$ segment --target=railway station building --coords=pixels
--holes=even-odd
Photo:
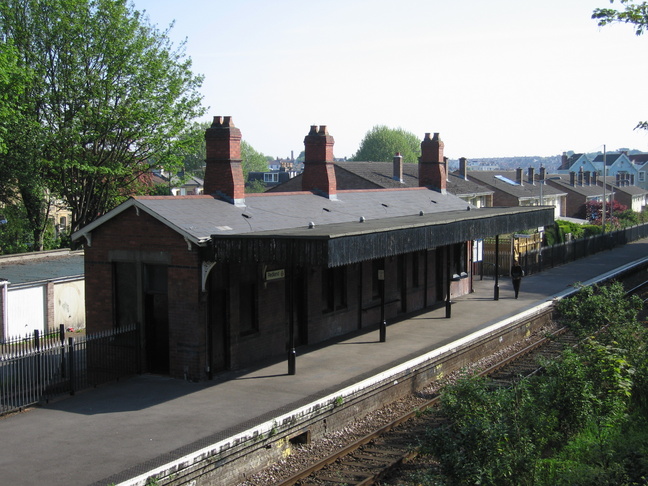
[[[325,126],[312,126],[305,138],[305,165],[299,192],[245,194],[240,152],[241,132],[229,117],[216,117],[206,132],[207,153],[204,195],[133,197],[73,235],[85,245],[86,325],[88,333],[139,324],[142,339],[141,370],[196,381],[208,379],[220,371],[241,369],[267,359],[287,359],[289,373],[294,373],[300,346],[322,343],[353,332],[374,330],[383,339],[386,323],[435,306],[446,306],[448,321],[437,325],[451,325],[451,299],[472,291],[473,240],[535,228],[553,223],[553,207],[478,208],[447,192],[444,145],[438,134],[426,134],[422,141],[418,173],[419,187],[349,190],[337,190],[333,154],[334,140]]]

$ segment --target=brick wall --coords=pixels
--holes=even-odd
[[[92,245],[85,248],[86,326],[89,333],[114,328],[113,262],[133,262],[141,268],[144,264],[168,265],[168,297],[170,360],[170,372],[172,376],[193,379],[204,379],[206,366],[205,347],[206,304],[201,299],[201,261],[196,247],[189,250],[183,237],[144,212],[131,207],[106,222],[92,232]],[[140,302],[139,319],[143,323],[143,308]],[[143,291],[140,283],[139,290]]]

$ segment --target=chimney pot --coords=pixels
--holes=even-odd
[[[302,190],[307,191],[316,191],[332,199],[336,198],[336,181],[333,151],[334,141],[333,137],[329,135],[326,125],[321,125],[318,132],[317,125],[312,125],[309,133],[304,140],[305,148],[304,169],[302,177]]]
[[[403,182],[403,156],[398,151],[393,158],[393,179],[399,182]]]
[[[464,180],[468,180],[467,175],[467,160],[464,156],[459,159],[459,165],[460,175]]]
[[[244,179],[242,170],[240,149],[241,139],[241,131],[235,127],[231,116],[214,116],[212,124],[205,132],[206,152],[206,163],[204,187],[204,193],[221,196],[236,205],[244,205]]]
[[[421,155],[419,158],[419,187],[429,187],[443,194],[447,193],[446,192],[447,165],[443,154],[444,150],[444,144],[440,138],[439,133],[434,133],[434,137],[430,139],[430,133],[426,133],[421,145]]]

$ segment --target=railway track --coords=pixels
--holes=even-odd
[[[288,478],[276,483],[275,486],[333,486],[348,485],[366,486],[374,484],[405,462],[412,460],[418,453],[417,438],[423,436],[426,431],[439,425],[442,419],[434,414],[421,413],[436,406],[441,398],[437,395],[432,397],[424,404],[402,415],[390,423],[322,459]],[[577,345],[577,338],[565,328],[560,328],[530,345],[482,371],[478,374],[490,377],[494,384],[501,386],[511,386],[514,382],[539,371],[538,361],[540,357],[551,359],[557,358],[565,348]],[[639,295],[644,302],[648,301],[648,280],[627,290],[627,294]]]
[[[332,486],[349,485],[365,486],[374,484],[399,465],[412,459],[417,455],[417,438],[421,436],[428,430],[438,425],[441,420],[433,414],[425,414],[421,412],[436,406],[439,400],[439,395],[433,397],[423,405],[401,416],[392,422],[358,440],[292,476],[278,483],[277,486],[297,485],[302,486]],[[536,372],[538,368],[537,361],[540,356],[551,358],[558,356],[564,348],[575,344],[577,339],[563,327],[479,373],[490,378],[498,385],[508,386],[522,377]]]

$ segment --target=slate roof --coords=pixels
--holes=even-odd
[[[496,176],[503,176],[512,181],[516,181],[516,171],[471,171],[467,174],[469,179],[474,179],[479,183],[484,185],[512,195],[520,199],[538,199],[540,195],[540,190],[539,183],[533,184],[529,184],[526,178],[526,174],[524,174],[522,185],[510,184],[494,177]],[[542,189],[544,196],[553,195],[565,195],[565,192],[545,184]]]
[[[418,187],[418,164],[403,163],[403,182],[393,180],[393,162],[346,162],[335,162],[335,168],[336,180],[338,189],[350,190],[355,189],[389,188]],[[480,185],[474,181],[462,179],[457,172],[449,174],[446,191],[457,196],[475,196],[492,194],[493,191]],[[288,192],[301,190],[301,173],[289,181],[274,188],[270,192]]]
[[[147,196],[131,198],[124,203],[72,235],[74,241],[90,233],[98,226],[130,207],[144,211],[173,229],[195,244],[205,245],[211,236],[239,234],[262,231],[272,231],[310,226],[311,221],[317,225],[358,221],[362,216],[367,220],[413,215],[423,213],[467,210],[468,203],[450,193],[444,195],[426,188],[406,189],[388,190],[338,191],[336,199],[330,199],[308,192],[245,194],[245,206],[237,206],[208,195],[190,196]]]
[[[0,279],[8,280],[12,286],[31,283],[83,276],[84,272],[84,257],[82,251],[71,252],[65,251],[63,252],[45,252],[38,254],[12,255],[8,257],[0,257]]]
[[[625,185],[621,186],[617,185],[616,176],[606,176],[605,180],[608,186],[612,186],[615,192],[621,192],[625,193],[629,195],[643,195],[648,192],[644,189],[635,185]],[[599,179],[600,180],[604,179],[601,176]]]
[[[551,177],[559,177],[559,180],[552,180],[548,183],[559,188],[564,188],[565,191],[569,191],[589,198],[596,197],[603,197],[603,187],[596,184],[586,185],[581,185],[577,182],[573,185],[570,184],[570,175],[564,174],[558,174],[556,175],[552,174]]]

